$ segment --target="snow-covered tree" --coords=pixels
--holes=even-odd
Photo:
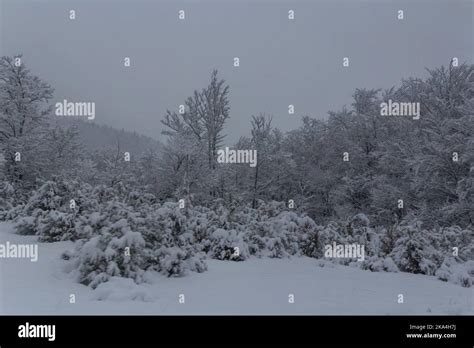
[[[418,274],[418,273],[430,275],[434,274],[438,266],[435,261],[440,258],[438,249],[437,251],[430,242],[429,236],[429,232],[421,228],[420,224],[414,223],[416,224],[408,224],[400,227],[400,237],[395,244],[390,256],[401,271]]]
[[[48,115],[51,110],[47,103],[52,97],[53,91],[50,85],[31,73],[26,67],[21,55],[16,57],[0,57],[0,145],[6,161],[5,168],[7,179],[12,182],[31,185],[37,172],[37,166],[43,164],[36,151],[40,143],[39,139],[44,131]],[[19,152],[23,157],[23,161],[17,161]]]

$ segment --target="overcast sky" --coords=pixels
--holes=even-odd
[[[167,108],[175,110],[194,89],[200,89],[208,83],[212,69],[217,68],[220,74],[230,85],[231,117],[226,128],[229,144],[249,131],[249,120],[252,114],[263,112],[273,115],[274,125],[286,131],[298,127],[302,114],[325,119],[328,110],[336,110],[351,103],[351,95],[356,87],[384,88],[399,84],[401,77],[425,76],[424,68],[446,65],[454,55],[461,61],[473,62],[473,0],[419,1],[348,1],[252,1],[246,0],[202,1],[134,1],[1,0],[1,28],[0,55],[13,55],[23,53],[25,62],[33,72],[48,81],[56,90],[55,101],[94,101],[96,105],[96,122],[137,131],[159,139],[162,128],[160,121]],[[123,58],[131,57],[132,68],[123,67]],[[342,68],[342,58],[350,57],[350,68]],[[186,19],[182,22],[178,18],[179,9],[185,10]],[[240,68],[233,68],[233,57],[240,57]],[[288,115],[288,104],[295,104],[295,115]],[[78,14],[75,21],[68,19],[71,8]],[[295,21],[288,21],[289,9],[295,10]],[[404,10],[405,20],[397,20],[398,9]]]

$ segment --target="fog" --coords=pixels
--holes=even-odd
[[[467,1],[178,1],[37,1],[2,0],[1,5],[1,55],[23,54],[25,64],[36,74],[52,84],[55,89],[55,100],[94,101],[97,107],[95,122],[136,131],[160,139],[162,127],[160,121],[167,109],[176,110],[195,89],[200,89],[208,83],[211,72],[215,67],[230,86],[231,117],[226,126],[227,142],[231,143],[248,132],[250,115],[262,112],[273,115],[274,125],[286,131],[298,127],[302,114],[325,119],[328,110],[336,110],[351,103],[351,96],[355,88],[386,88],[399,84],[402,77],[425,76],[425,68],[449,64],[452,57],[458,57],[460,62],[472,62],[473,2]],[[342,67],[342,57],[349,57],[350,67]],[[124,57],[131,57],[131,68],[124,67]],[[288,115],[288,104],[295,105],[295,115]],[[178,20],[178,10],[185,10],[185,20]],[[288,10],[295,10],[295,20],[288,20]],[[76,20],[69,19],[69,10],[76,10]],[[240,58],[240,67],[233,67],[234,56]],[[404,10],[404,20],[397,19],[397,12]]]

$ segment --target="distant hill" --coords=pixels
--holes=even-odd
[[[138,155],[145,153],[150,149],[160,152],[163,146],[159,141],[147,136],[134,132],[129,131],[122,129],[118,129],[105,125],[96,124],[95,122],[66,118],[55,121],[57,124],[65,127],[73,125],[78,129],[82,144],[89,150],[109,148],[116,149],[118,142],[122,150]]]

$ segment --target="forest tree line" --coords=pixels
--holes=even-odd
[[[265,249],[274,257],[297,254],[321,258],[322,240],[338,239],[342,242],[361,237],[360,243],[370,243],[369,256],[380,257],[392,255],[398,268],[416,273],[434,274],[444,262],[439,250],[447,252],[454,243],[462,249],[461,263],[467,261],[474,250],[471,236],[474,219],[474,66],[465,64],[427,70],[427,78],[404,78],[400,86],[387,89],[355,89],[351,106],[330,112],[327,119],[304,116],[300,127],[284,132],[273,125],[271,115],[261,113],[251,117],[251,131],[236,142],[232,148],[257,150],[257,165],[217,163],[217,151],[225,146],[225,125],[230,116],[230,86],[213,70],[209,85],[192,93],[177,111],[166,111],[162,118],[166,140],[164,146],[139,153],[128,153],[117,138],[117,147],[88,149],[81,143],[77,128],[60,125],[52,112],[53,88],[26,68],[25,64],[16,64],[18,57],[1,57],[0,62],[0,147],[3,154],[0,193],[3,219],[16,221],[17,233],[38,234],[43,241],[81,240],[78,253],[92,246],[102,249],[100,241],[110,243],[111,236],[119,237],[120,243],[112,243],[115,250],[128,246],[145,251],[134,259],[121,260],[116,270],[104,254],[105,274],[135,274],[160,260],[160,265],[173,275],[180,262],[186,261],[189,269],[201,271],[206,270],[197,254],[203,252],[218,258],[233,259],[232,250],[237,243],[246,255],[261,255]],[[390,100],[420,103],[420,119],[380,116],[380,104]],[[89,264],[80,266],[84,280],[92,275],[97,283],[95,268]],[[413,261],[405,255],[413,245],[432,266],[412,255]],[[184,202],[188,211],[179,212],[176,202]],[[438,240],[433,230],[446,235]]]

